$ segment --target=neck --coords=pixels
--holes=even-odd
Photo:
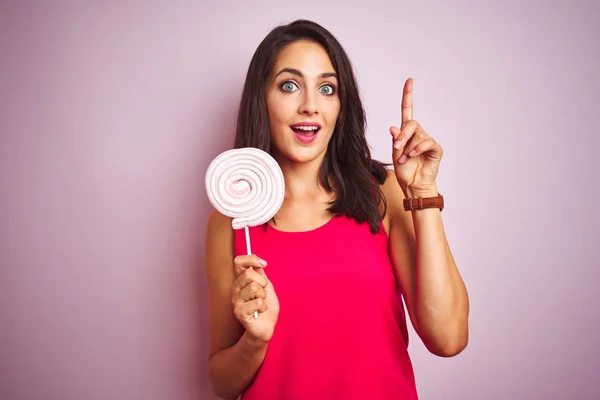
[[[286,159],[278,160],[284,176],[285,177],[286,197],[296,199],[310,198],[314,199],[316,195],[324,194],[325,190],[319,181],[319,171],[323,158],[319,158],[306,163],[295,163]]]

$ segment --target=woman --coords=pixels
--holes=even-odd
[[[259,46],[251,60],[239,110],[235,147],[259,147],[275,157],[285,175],[286,191],[283,204],[273,221],[251,230],[253,255],[245,255],[244,232],[231,230],[231,220],[215,211],[208,220],[206,236],[206,270],[209,292],[210,359],[209,369],[214,391],[220,397],[234,399],[241,395],[246,399],[417,399],[417,392],[410,358],[407,352],[408,338],[402,298],[416,332],[431,353],[448,358],[464,350],[468,340],[468,295],[451,254],[443,228],[436,179],[443,149],[412,117],[412,80],[407,80],[402,97],[402,127],[391,127],[393,170],[372,159],[365,137],[365,118],[350,60],[337,40],[326,29],[310,21],[301,20],[272,30]],[[422,209],[403,205],[404,199],[433,198],[433,206]]]

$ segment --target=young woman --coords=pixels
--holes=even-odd
[[[280,165],[287,183],[284,202],[274,219],[264,226],[251,228],[253,255],[245,255],[244,231],[232,231],[231,219],[213,211],[208,221],[206,236],[206,271],[209,293],[210,358],[209,369],[214,391],[221,398],[274,399],[417,399],[417,392],[410,358],[403,300],[414,328],[431,353],[448,358],[464,350],[468,340],[468,295],[449,248],[443,228],[436,178],[443,149],[413,118],[411,78],[403,89],[401,127],[391,127],[393,170],[372,159],[365,135],[365,116],[350,61],[339,42],[325,29],[314,22],[302,20],[272,30],[258,47],[250,63],[239,110],[235,147],[257,147],[270,153]],[[418,208],[419,200],[405,207],[404,200],[421,198],[425,208]]]

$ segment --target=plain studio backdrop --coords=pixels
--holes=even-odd
[[[203,270],[205,224],[210,208],[204,188],[204,173],[211,159],[232,144],[236,111],[249,60],[262,38],[276,25],[299,18],[313,19],[334,32],[353,60],[368,117],[368,137],[375,157],[389,162],[391,154],[390,125],[399,123],[402,85],[407,77],[414,77],[415,117],[445,150],[438,183],[447,204],[443,217],[449,241],[471,297],[470,344],[462,354],[446,360],[429,354],[411,328],[410,345],[421,399],[599,399],[600,273],[598,148],[600,92],[600,7],[597,2],[440,1],[280,2],[127,1],[88,2],[2,1],[0,18],[0,398],[4,400],[213,399],[207,371],[206,283]]]

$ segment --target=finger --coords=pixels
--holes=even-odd
[[[396,150],[400,150],[402,146],[402,141],[398,140],[398,137],[401,131],[400,128],[399,128],[395,126],[391,126],[393,127],[390,127],[390,133],[392,137],[392,144],[394,149]]]
[[[240,255],[234,258],[234,275],[237,277],[250,267],[263,268],[267,266],[267,262],[256,255],[252,254],[253,255]]]
[[[392,143],[394,147],[394,148],[398,149],[400,146],[400,142],[397,141],[397,139],[401,131],[401,129],[395,126],[391,126],[389,129],[392,139]]]
[[[265,274],[260,274],[257,270],[251,269],[246,269],[234,282],[232,286],[232,294],[235,295],[241,291],[245,287],[253,282],[264,288],[268,285],[268,280]]]
[[[427,138],[414,147],[408,154],[411,157],[417,157],[426,152],[428,152],[431,157],[436,158],[440,158],[441,160],[442,154],[442,149],[440,145],[436,141],[431,138]]]
[[[266,292],[264,288],[256,282],[252,282],[247,285],[241,289],[237,297],[240,301],[245,302],[258,298],[266,299]]]
[[[419,128],[415,130],[408,142],[405,146],[402,152],[404,154],[408,156],[411,151],[418,145],[425,140],[431,138],[421,129]]]
[[[405,124],[403,128],[400,132],[395,139],[393,146],[393,152],[392,156],[395,161],[404,153],[405,147],[411,140],[413,136],[419,129],[419,125],[416,121],[412,120]]]
[[[409,78],[405,83],[403,90],[402,101],[402,129],[405,124],[413,119],[413,79]]]
[[[234,313],[239,320],[244,320],[249,322],[255,319],[253,315],[255,312],[262,313],[267,311],[268,307],[267,300],[260,298],[258,298],[239,305],[239,306],[234,309]]]
[[[406,157],[417,157],[426,152],[431,150],[435,148],[435,142],[432,138],[428,138],[419,142],[410,149],[407,148]],[[406,158],[398,162],[402,163],[406,162],[407,158]]]

